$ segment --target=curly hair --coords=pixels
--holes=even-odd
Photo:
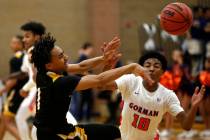
[[[37,68],[38,72],[43,73],[45,73],[47,71],[45,67],[45,64],[49,63],[51,60],[51,51],[54,47],[54,43],[56,42],[55,38],[48,33],[48,34],[42,36],[40,40],[39,41],[35,43],[34,48],[32,51],[32,64],[33,62],[36,68]]]
[[[24,24],[20,27],[22,29],[20,30],[27,31],[31,31],[33,34],[43,36],[41,35],[45,34],[45,30],[46,30],[44,25],[41,23],[33,21],[29,21],[31,22],[28,22]]]
[[[151,52],[148,52],[141,57],[139,59],[138,63],[143,66],[144,63],[147,59],[154,58],[158,59],[161,63],[162,67],[162,70],[165,71],[167,67],[167,61],[165,57],[164,55],[163,57],[163,55],[159,53],[154,51],[149,51]]]

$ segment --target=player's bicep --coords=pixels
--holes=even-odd
[[[175,94],[174,92],[170,92],[169,94],[168,92],[168,97],[167,104],[168,108],[167,106],[167,112],[168,112],[173,116],[177,116],[179,113],[184,111],[180,104],[180,102],[178,98]]]
[[[118,88],[116,83],[117,82],[113,81],[109,83],[108,84],[99,86],[98,88],[101,90],[116,90]]]
[[[96,76],[98,75],[85,75],[87,76],[83,76],[78,84],[77,83],[76,90],[78,91],[87,89],[92,88],[98,87],[100,84],[100,79]]]

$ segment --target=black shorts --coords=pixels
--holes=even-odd
[[[79,131],[83,131],[87,138],[87,140],[113,140],[119,138],[121,138],[120,132],[118,127],[111,125],[93,124],[87,124],[83,125],[77,125],[73,127],[81,130]],[[66,138],[70,135],[68,134],[74,133],[75,129],[72,132],[72,127],[70,124],[69,127],[65,127],[65,129],[60,128],[62,129],[56,131],[49,128],[50,129],[44,128],[45,129],[37,127],[37,139],[40,140],[59,140],[68,139]],[[76,137],[71,140],[80,140],[80,138],[78,137]]]
[[[4,105],[3,112],[4,115],[14,117],[17,112],[18,109],[24,98],[25,97],[21,97],[21,94],[20,96],[19,91],[16,91],[14,90],[10,92],[7,97],[6,101]]]

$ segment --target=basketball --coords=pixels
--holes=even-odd
[[[160,24],[162,28],[163,29],[170,34],[175,35],[181,35],[183,34],[191,27],[193,19],[193,15],[191,10],[186,4],[178,2],[174,3],[171,3],[165,6],[161,12],[160,17]]]

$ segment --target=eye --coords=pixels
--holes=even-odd
[[[161,67],[160,65],[155,65],[154,67],[158,69],[162,68]]]
[[[148,67],[146,68],[150,67],[150,64],[145,64],[144,67]]]

